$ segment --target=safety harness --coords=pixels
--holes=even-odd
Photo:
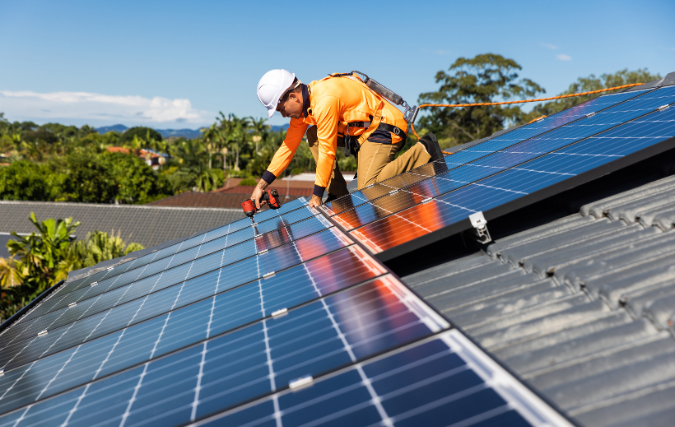
[[[409,107],[407,103],[399,96],[366,75],[357,71],[349,73],[336,73],[328,75],[331,77],[353,77],[377,96],[381,101],[377,110],[374,114],[369,116],[370,121],[342,122],[345,126],[344,139],[345,143],[344,154],[347,157],[352,154],[356,157],[361,145],[367,140],[378,143],[387,144],[393,144],[391,133],[401,137],[404,144],[407,138],[406,132],[399,127],[383,122],[382,112],[385,104],[385,98],[397,105],[403,106],[406,110],[404,114],[406,121],[413,121],[417,113],[417,107]],[[361,127],[366,128],[365,132],[358,136],[349,135],[349,127]]]

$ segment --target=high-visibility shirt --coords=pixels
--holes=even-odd
[[[401,111],[372,91],[362,82],[353,78],[329,76],[321,80],[309,83],[303,91],[303,118],[291,119],[285,140],[275,154],[275,155],[262,178],[269,184],[284,171],[291,161],[309,125],[317,125],[319,157],[317,162],[314,195],[322,196],[328,183],[336,160],[337,140],[338,134],[344,135],[346,123],[359,122],[369,122],[371,117],[381,109],[382,121],[397,127],[407,133],[407,124]],[[358,136],[365,132],[367,128],[350,126],[349,135]],[[399,143],[403,137],[391,133],[392,143]]]

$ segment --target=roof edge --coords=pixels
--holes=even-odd
[[[80,203],[74,202],[56,202],[34,201],[20,201],[0,200],[0,205],[26,205],[33,204],[57,206],[70,207],[91,207],[113,209],[123,209],[172,210],[197,211],[219,211],[240,212],[240,209],[228,208],[218,208],[196,207],[183,207],[161,206],[154,205],[150,206],[146,205],[107,204]]]

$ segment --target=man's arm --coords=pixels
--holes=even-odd
[[[279,148],[276,153],[253,192],[251,198],[255,203],[258,209],[260,208],[259,201],[264,191],[286,168],[290,163],[309,125],[300,119],[291,119],[289,128],[284,141]]]

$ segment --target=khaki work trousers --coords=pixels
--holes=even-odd
[[[422,144],[418,143],[411,147],[407,152],[395,159],[394,158],[403,145],[402,141],[396,144],[384,144],[370,141],[366,141],[360,148],[357,158],[357,177],[359,190],[367,186],[387,179],[428,163],[431,158]],[[346,183],[339,169],[336,160],[327,188],[327,193],[338,197],[349,194]],[[319,155],[317,131],[316,126],[311,126],[306,133],[310,150],[317,164]],[[343,137],[338,137],[338,147],[344,147],[344,141]]]

